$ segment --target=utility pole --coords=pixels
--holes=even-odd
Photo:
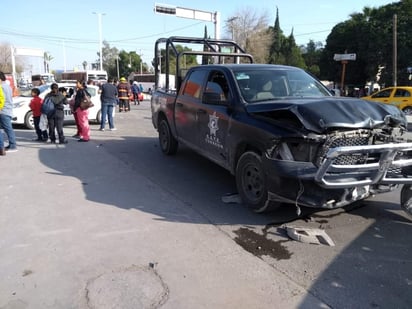
[[[229,18],[227,21],[227,23],[229,23],[231,28],[232,40],[235,40],[235,32],[234,21],[238,19],[239,17],[237,16],[236,16]]]

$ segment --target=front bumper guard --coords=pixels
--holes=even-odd
[[[406,156],[405,153],[412,152],[412,143],[397,143],[391,144],[356,146],[346,146],[333,148],[328,151],[322,163],[315,174],[315,181],[324,187],[331,188],[341,188],[356,187],[377,184],[412,184],[412,178],[406,177],[398,172],[396,176],[388,171],[397,169],[401,169],[408,166],[412,166],[412,156]],[[344,165],[335,163],[341,156],[358,155],[372,155],[377,158],[374,162],[362,164],[350,164]]]

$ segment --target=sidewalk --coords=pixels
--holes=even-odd
[[[30,141],[34,133],[27,130],[16,131],[19,152],[0,157],[0,166],[3,177],[1,200],[0,235],[0,308],[196,308],[312,308],[321,306],[321,302],[260,259],[246,252],[213,225],[205,224],[200,215],[104,150],[96,139],[84,144],[70,138],[67,145],[42,144]],[[65,134],[70,137],[75,132],[65,126]]]

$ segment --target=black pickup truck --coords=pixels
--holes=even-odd
[[[153,125],[158,130],[161,150],[168,155],[175,154],[180,142],[228,170],[235,176],[238,192],[243,202],[257,212],[262,212],[281,204],[293,204],[299,212],[299,206],[323,208],[334,208],[341,207],[379,193],[391,191],[402,185],[401,206],[407,213],[412,214],[411,189],[412,144],[405,137],[407,122],[404,113],[393,106],[353,98],[333,96],[318,80],[299,68],[281,65],[253,64],[253,57],[245,53],[235,42],[195,38],[172,37],[157,40],[154,55],[160,55],[160,46],[164,45],[166,53],[166,74],[173,68],[174,72],[176,89],[165,89],[156,88],[152,95],[151,104]],[[185,69],[184,58],[186,54],[195,55],[207,64]],[[201,47],[199,51],[188,48],[180,52],[177,43],[191,46],[198,43]],[[160,65],[155,60],[155,74],[159,74]]]

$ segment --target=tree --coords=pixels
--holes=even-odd
[[[197,60],[195,55],[186,55],[182,58],[181,59],[181,63],[179,64],[180,68],[184,69],[188,69],[193,66],[198,65]],[[177,75],[176,74],[176,56],[170,50],[169,57],[169,74]],[[166,71],[166,50],[161,48],[159,58],[160,56],[160,69],[161,73],[165,73]],[[193,50],[189,48],[185,46],[185,47],[181,45],[176,45],[175,47],[178,53],[180,53],[184,51],[190,51]],[[155,66],[155,62],[153,58],[152,65]]]
[[[234,11],[233,17],[225,21],[226,36],[236,42],[248,53],[253,55],[256,63],[267,63],[269,45],[271,41],[270,34],[268,31],[268,22],[269,18],[267,12],[259,13],[255,9],[248,7]]]
[[[268,62],[272,64],[281,64],[295,66],[300,67],[304,69],[306,68],[305,62],[302,56],[300,48],[297,45],[292,31],[289,37],[285,37],[280,27],[280,23],[279,14],[278,8],[276,8],[276,17],[274,26],[269,29],[272,39],[269,52]]]
[[[203,55],[205,56],[202,56],[202,65],[205,65],[211,63],[211,57],[207,56]],[[205,25],[204,30],[204,39],[208,39],[207,28]],[[205,52],[209,51],[208,45],[204,44],[203,51]]]
[[[281,47],[281,53],[283,56],[284,60],[284,64],[299,67],[303,69],[306,69],[306,65],[304,60],[302,56],[300,48],[297,46],[293,35],[293,29],[292,32],[289,37],[284,39],[283,41],[283,45]]]
[[[307,71],[318,77],[320,76],[320,69],[319,64],[321,56],[323,50],[322,48],[323,46],[321,42],[316,43],[312,40],[310,40],[306,46],[301,46],[302,56],[305,62]]]
[[[141,66],[143,72],[148,72],[149,68],[147,64],[143,62],[141,56],[135,51],[130,52],[123,50],[119,51],[116,47],[110,47],[109,42],[103,41],[102,53],[103,55],[103,68],[107,71],[109,76],[115,78],[122,76],[126,77],[130,75],[130,73],[140,71]]]
[[[397,42],[398,50],[397,65],[398,69],[397,73],[399,85],[408,83],[406,68],[411,65],[412,60],[409,53],[412,49],[412,39],[410,35],[410,29],[412,29],[412,20],[410,17],[412,13],[412,0],[403,0],[401,1],[376,8],[365,7],[362,13],[352,14],[350,19],[342,23],[337,24],[332,30],[326,41],[326,45],[323,51],[320,64],[321,72],[321,76],[330,80],[339,81],[340,75],[342,69],[341,64],[333,60],[333,55],[346,52],[358,54],[356,60],[348,63],[345,78],[346,84],[363,85],[368,81],[374,81],[379,67],[386,67],[383,71],[379,82],[387,86],[393,84],[393,29],[394,15],[397,14],[397,29],[398,37]]]
[[[103,59],[103,69],[107,71],[109,76],[114,78],[118,76],[117,67],[119,52],[119,50],[115,47],[110,47],[110,45],[107,41],[103,41],[102,49]],[[100,61],[99,59],[96,61]]]
[[[0,71],[1,71],[5,73],[12,73],[12,61],[11,50],[11,46],[6,44],[0,44]],[[16,59],[16,73],[20,73],[24,71],[23,70],[24,65],[23,60],[19,57],[17,58]]]
[[[0,70],[3,72],[12,72],[12,66],[11,53],[10,46],[8,45],[2,45],[4,44],[0,45]]]
[[[123,50],[119,52],[119,70],[120,76],[128,77],[132,72],[136,72],[140,71],[138,69],[140,65],[141,61],[140,55],[138,55],[135,51],[129,52]]]
[[[274,64],[279,63],[281,64],[286,62],[285,61],[281,52],[282,45],[285,38],[282,31],[280,27],[279,12],[278,8],[276,8],[276,15],[275,22],[273,28],[270,28],[270,29],[272,36],[272,41],[270,46],[268,63]]]

